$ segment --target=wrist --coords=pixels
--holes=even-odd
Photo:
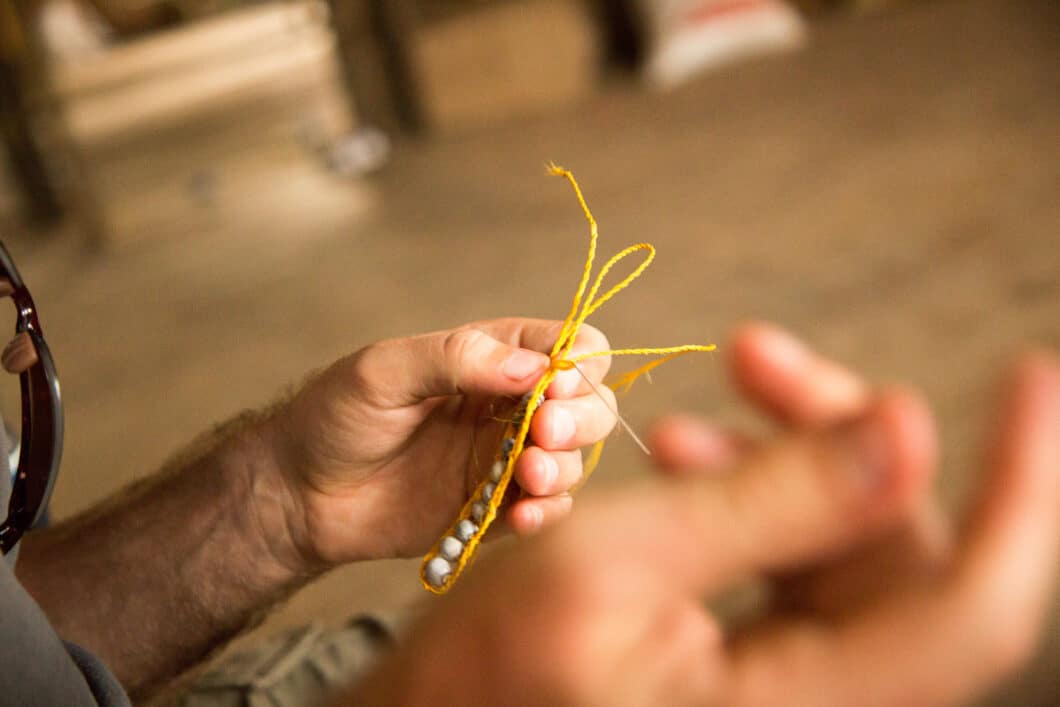
[[[261,413],[248,415],[252,418],[235,436],[233,441],[235,464],[239,469],[243,496],[241,506],[246,512],[246,528],[253,541],[277,572],[288,574],[293,582],[300,578],[307,580],[330,569],[331,565],[318,556],[313,549],[302,496],[292,475],[292,461],[296,457],[283,417],[283,407],[278,407]]]

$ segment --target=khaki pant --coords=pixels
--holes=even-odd
[[[231,656],[201,676],[176,702],[181,707],[311,707],[321,704],[338,691],[354,684],[375,661],[378,656],[392,645],[397,626],[393,621],[364,616],[352,619],[343,626],[326,629],[314,624],[293,629]]]

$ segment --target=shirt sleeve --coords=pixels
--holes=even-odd
[[[0,690],[4,703],[26,707],[53,707],[57,705],[72,707],[124,707],[130,703],[116,680],[101,663],[82,649],[65,645],[52,628],[42,610],[20,585],[6,562],[0,561]]]

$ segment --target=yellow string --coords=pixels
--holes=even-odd
[[[655,259],[655,248],[651,244],[641,243],[630,246],[608,259],[589,287],[597,249],[598,227],[576,180],[570,171],[551,163],[548,168],[550,174],[565,178],[572,188],[590,228],[590,241],[585,265],[568,314],[550,353],[552,364],[532,390],[519,424],[507,423],[503,437],[514,441],[502,473],[488,502],[484,500],[484,490],[490,482],[487,474],[462,508],[457,518],[424,558],[420,574],[421,585],[432,593],[444,595],[472,560],[489,527],[496,518],[512,479],[515,464],[525,447],[531,421],[548,386],[559,372],[573,369],[578,362],[595,357],[639,355],[656,355],[664,357],[649,363],[608,383],[613,390],[628,389],[637,378],[665,362],[690,352],[707,352],[715,350],[715,345],[688,345],[659,348],[628,348],[569,355],[576,342],[578,331],[587,318],[641,275]],[[467,541],[444,581],[436,587],[427,580],[427,565],[433,558],[438,557],[442,541],[446,536],[455,536],[460,521],[472,519],[472,509],[475,503],[484,503],[485,512],[474,533]],[[631,273],[603,294],[599,294],[607,275],[622,259],[641,251],[647,252],[645,258]],[[583,476],[579,488],[598,465],[604,444],[603,439],[593,446],[583,465]],[[495,461],[504,459],[499,451]]]
[[[566,344],[568,339],[573,340],[571,332],[577,312],[590,277],[597,246],[598,236],[598,226],[586,202],[579,186],[570,171],[550,162],[548,170],[551,175],[565,177],[571,185],[582,210],[590,226],[590,240],[588,253],[582,276],[572,302],[571,308],[564,322],[561,332],[550,353],[551,358],[555,358],[560,351]]]

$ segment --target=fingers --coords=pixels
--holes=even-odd
[[[521,489],[532,496],[546,496],[567,493],[582,477],[582,456],[579,450],[549,452],[539,447],[528,447],[522,454],[516,463],[514,476]]]
[[[28,332],[23,331],[16,334],[5,347],[0,357],[4,370],[10,373],[18,374],[27,370],[38,362],[38,355]]]
[[[577,363],[577,370],[560,371],[556,376],[546,392],[548,397],[563,399],[590,393],[592,388],[586,380],[592,381],[597,389],[603,389],[602,381],[610,367],[611,361],[609,356],[590,358]],[[584,324],[579,330],[575,343],[569,355],[571,357],[581,354],[608,350],[610,345],[606,337],[597,328]]]
[[[969,525],[961,553],[958,583],[984,613],[981,620],[985,626],[1015,625],[1028,649],[1033,645],[1056,580],[1058,552],[1060,548],[1060,364],[1054,356],[1039,354],[1026,357],[1017,365],[1004,402],[992,453],[990,473]]]
[[[1019,668],[1034,652],[1055,581],[1060,537],[1060,365],[1053,356],[1034,355],[1018,364],[1007,392],[986,484],[960,547],[954,572],[942,580],[891,594],[877,604],[828,631],[787,622],[768,633],[747,637],[735,651],[736,692],[729,701],[740,705],[750,693],[766,703],[780,697],[792,703],[845,704],[961,704]],[[762,686],[777,685],[783,675],[783,693]]]
[[[1060,383],[1060,367],[1053,358],[1039,355],[1025,359],[1017,368],[1008,389],[994,447],[990,474],[961,545],[955,574],[939,588],[886,604],[844,629],[829,660],[846,671],[858,671],[871,678],[857,688],[870,702],[880,697],[885,703],[908,703],[911,695],[920,703],[949,703],[966,699],[1019,667],[1033,653],[1055,580],[1057,551],[1060,539]],[[899,656],[884,679],[875,679],[869,664],[883,656]],[[918,646],[915,659],[907,657],[910,644]]]
[[[815,354],[800,341],[780,328],[768,324],[754,323],[742,327],[734,334],[729,348],[729,362],[735,382],[745,395],[772,415],[788,423],[806,426],[827,424],[858,413],[868,402],[871,391],[861,379],[845,368]]]
[[[567,400],[546,400],[533,417],[530,428],[530,436],[535,444],[547,450],[572,450],[592,444],[606,436],[618,422],[611,409],[617,409],[613,392],[606,388],[600,388],[599,395],[591,393]]]
[[[676,523],[672,552],[656,554],[660,562],[669,563],[668,571],[704,591],[713,591],[744,575],[766,571],[775,572],[835,553],[908,510],[929,478],[934,457],[934,428],[923,402],[908,392],[885,393],[859,421],[817,433],[795,436],[782,443],[755,452],[734,473],[674,486],[668,510],[658,509]]]
[[[516,533],[520,535],[528,535],[536,532],[545,526],[558,520],[569,513],[573,502],[572,497],[565,494],[551,496],[523,498],[515,502],[508,508],[506,518],[509,527]]]
[[[723,469],[734,464],[752,448],[751,442],[735,433],[730,432],[707,420],[687,415],[670,415],[659,420],[652,427],[647,437],[647,443],[653,454],[653,460],[660,470],[670,475],[679,476]]]
[[[561,331],[563,323],[559,321],[522,318],[503,318],[472,323],[467,326],[486,332],[494,338],[508,344],[536,351],[550,352]],[[550,386],[546,396],[552,398],[568,398],[591,392],[589,387],[578,370],[560,371]],[[582,324],[569,356],[608,350],[611,346],[603,333],[591,325]],[[578,363],[578,367],[584,375],[599,386],[610,367],[610,357],[595,357]]]
[[[730,365],[735,382],[750,399],[769,414],[797,427],[809,427],[826,425],[851,417],[864,410],[870,399],[870,390],[858,377],[843,367],[816,355],[794,337],[778,327],[761,323],[746,324],[736,331],[728,348]],[[662,471],[678,475],[730,466],[738,455],[751,451],[751,443],[738,435],[724,431],[711,423],[687,417],[670,417],[658,422],[650,437],[656,463]]]
[[[464,326],[458,329],[431,333],[416,337],[383,341],[368,347],[352,357],[351,375],[355,378],[353,389],[384,406],[400,407],[415,404],[432,397],[473,393],[493,395],[519,395],[529,390],[550,364],[545,354],[505,343],[478,329]]]

